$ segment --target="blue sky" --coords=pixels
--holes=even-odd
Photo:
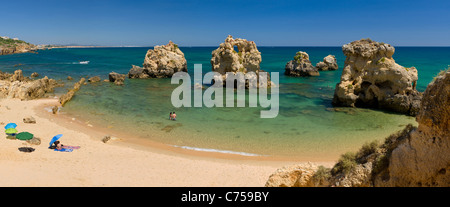
[[[246,1],[240,0],[218,1],[212,0],[194,1],[170,0],[166,1],[100,0],[23,0],[5,1],[0,3],[2,20],[0,24],[0,35],[5,36],[16,37],[35,44],[69,44],[123,46],[149,46],[166,44],[170,39],[181,46],[217,46],[229,35],[255,41],[258,46],[340,46],[355,40],[368,37],[377,41],[389,43],[395,46],[450,46],[450,0],[406,1],[382,0],[348,0],[270,1],[264,0]]]

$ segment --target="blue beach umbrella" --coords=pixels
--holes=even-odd
[[[13,123],[8,123],[5,127],[5,129],[14,128],[18,127],[17,126],[17,124]]]
[[[59,135],[54,136],[50,142],[49,145],[50,148],[51,146],[51,145],[61,137],[64,135],[61,134],[57,134]]]

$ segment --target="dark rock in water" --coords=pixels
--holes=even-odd
[[[294,60],[289,61],[286,65],[285,68],[285,75],[290,76],[298,77],[300,76],[304,77],[309,76],[318,76],[320,75],[318,69],[312,65],[310,59],[309,61],[309,56],[306,52],[298,51],[294,57]]]
[[[70,75],[69,77],[68,75],[67,80],[73,80],[73,79]]]
[[[124,82],[126,75],[117,73],[116,72],[112,72],[110,73],[109,74],[109,81],[114,83],[116,85],[123,85],[124,83]]]
[[[99,80],[101,80],[99,76],[95,76],[90,78],[89,77],[88,82],[92,83],[99,82],[101,81]]]
[[[151,78],[150,77],[147,73],[145,73],[143,68],[135,65],[132,65],[132,67],[129,72],[128,74],[128,78],[134,79],[135,78],[143,79],[147,78]]]
[[[316,64],[316,68],[320,71],[337,70],[338,68],[337,60],[336,59],[334,55],[327,55],[323,60],[323,61]]]
[[[31,74],[31,77],[34,78],[39,76],[40,75],[36,72],[35,72]]]

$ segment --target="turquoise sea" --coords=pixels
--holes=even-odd
[[[366,109],[341,108],[337,111],[333,110],[331,103],[335,85],[339,82],[345,58],[340,47],[257,47],[262,54],[261,69],[270,72],[279,72],[280,107],[278,117],[271,119],[260,119],[261,107],[251,108],[174,108],[171,103],[171,92],[178,86],[170,84],[170,79],[126,79],[124,87],[104,82],[85,85],[61,111],[67,115],[88,121],[91,125],[128,133],[141,138],[179,147],[196,150],[215,151],[227,153],[239,153],[244,155],[283,156],[296,159],[310,160],[335,159],[344,152],[357,150],[362,144],[375,140],[382,140],[393,132],[400,130],[409,123],[417,124],[413,117],[378,110]],[[108,79],[108,73],[113,71],[126,74],[133,64],[141,66],[147,50],[152,48],[141,47],[119,48],[68,48],[38,51],[38,55],[30,53],[0,56],[0,71],[11,72],[21,68],[26,76],[36,71],[42,76],[65,81],[65,87],[55,90],[56,94],[65,93],[80,77],[97,75],[104,79]],[[418,91],[424,91],[427,85],[439,71],[447,68],[450,63],[450,47],[397,47],[393,57],[398,64],[407,67],[415,66],[419,70]],[[339,67],[338,71],[322,71],[319,77],[297,78],[284,76],[284,66],[298,51],[306,51],[314,65],[329,54],[336,55]],[[180,47],[187,60],[189,73],[193,75],[194,64],[202,64],[203,73],[211,71],[211,52],[218,47]],[[176,122],[168,120],[169,111],[176,111],[178,120]],[[75,79],[71,81],[66,80],[67,76],[71,76]],[[89,64],[79,64],[80,61],[90,61]]]

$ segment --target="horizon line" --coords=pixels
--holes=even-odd
[[[159,46],[161,45],[146,46],[126,45],[109,45],[105,46],[101,45],[57,45],[55,44],[54,46],[68,47],[77,48],[88,47],[92,48],[101,47],[152,47]],[[341,46],[337,45],[325,46],[320,46],[322,45],[317,46],[309,45],[310,46],[304,45],[285,46],[275,45],[262,45],[256,47],[342,47],[342,44]],[[446,46],[426,45],[421,45],[417,46],[411,45],[401,45],[395,46],[394,44],[394,47],[450,47],[450,45]],[[200,46],[196,45],[190,46],[186,45],[186,46],[179,45],[179,47],[218,47],[218,45],[206,46]],[[50,45],[54,45],[52,44],[47,44]]]

